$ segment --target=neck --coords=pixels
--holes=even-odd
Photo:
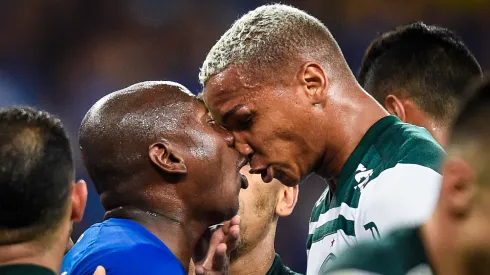
[[[458,275],[463,275],[467,274],[464,267],[460,253],[456,247],[453,232],[452,225],[448,223],[438,214],[436,208],[436,211],[431,219],[428,220],[421,228],[421,235],[429,261],[437,274]]]
[[[272,226],[270,227],[269,231],[262,240],[257,243],[257,245],[239,255],[230,265],[230,274],[244,275],[245,274],[266,274],[271,267],[274,260],[275,255],[274,242],[277,222]]]
[[[446,138],[447,129],[445,128],[439,127],[435,127],[429,130],[429,131],[436,141],[444,148],[446,147]]]
[[[447,123],[438,119],[437,119],[423,111],[414,103],[409,99],[404,102],[404,106],[407,114],[405,118],[405,122],[415,125],[423,127],[429,131],[434,138],[442,147],[446,146],[447,127]]]
[[[327,141],[321,163],[315,172],[326,179],[337,179],[345,163],[369,128],[379,120],[388,115],[388,112],[384,109],[358,85],[349,89],[341,89],[348,92],[334,93],[330,98],[331,101],[330,106],[338,106],[336,110],[329,111],[333,116],[329,115],[324,121],[329,124],[328,129],[333,129],[332,124],[334,124],[334,131],[330,131],[324,134],[326,142]]]
[[[429,132],[438,143],[443,147],[447,146],[446,145],[447,128],[446,126],[442,126],[441,127],[442,123],[434,121],[434,120],[425,119],[425,120],[420,121],[408,122],[415,125],[419,125],[427,129]]]
[[[48,237],[42,237],[39,239],[15,244],[3,245],[0,246],[0,265],[23,264],[31,264],[45,267],[51,270],[57,274],[60,269],[65,249],[67,244],[69,228],[65,230],[57,230],[50,232]],[[57,236],[56,238],[52,238],[51,236]],[[63,238],[59,236],[66,236]]]
[[[112,218],[123,218],[135,221],[144,227],[163,242],[179,260],[187,272],[191,258],[198,241],[203,234],[207,227],[204,223],[193,221],[181,214],[172,214],[155,211],[146,211],[141,209],[129,207],[120,207],[106,212],[105,219]]]

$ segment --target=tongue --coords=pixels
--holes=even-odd
[[[268,183],[272,181],[273,179],[273,170],[271,166],[270,165],[267,169],[262,171],[261,174],[262,180],[266,183]]]

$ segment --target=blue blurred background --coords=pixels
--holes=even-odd
[[[75,240],[91,224],[101,221],[103,213],[97,195],[81,165],[77,141],[78,126],[87,110],[100,98],[106,94],[138,82],[148,80],[173,80],[183,84],[196,94],[201,89],[197,77],[199,68],[207,52],[224,31],[242,14],[269,1],[249,0],[70,0],[0,0],[0,107],[16,104],[29,104],[60,116],[73,139],[77,161],[77,177],[86,179],[90,184],[89,199],[84,221],[76,226],[73,235]],[[305,10],[323,21],[336,37],[352,69],[357,72],[365,49],[376,33],[388,30],[398,25],[420,20],[430,24],[438,24],[454,30],[462,37],[486,70],[490,63],[490,35],[486,28],[490,22],[490,1],[482,0],[387,0],[298,0],[293,1],[281,1]],[[300,189],[300,199],[293,215],[280,221],[276,242],[276,247],[286,263],[296,271],[304,272],[306,265],[305,241],[308,230],[308,221],[311,208],[325,187],[325,182],[312,176]]]

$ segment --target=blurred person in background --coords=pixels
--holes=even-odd
[[[66,275],[92,274],[98,265],[103,266],[108,274],[187,274],[191,257],[198,241],[208,227],[229,219],[215,234],[222,233],[216,248],[209,255],[223,257],[233,249],[239,234],[239,217],[235,217],[239,208],[238,196],[241,188],[247,188],[246,178],[238,172],[246,163],[246,158],[239,155],[223,137],[228,133],[219,130],[211,119],[203,103],[199,101],[184,87],[173,82],[143,82],[110,94],[99,100],[87,113],[80,126],[79,141],[85,167],[94,183],[106,213],[103,222],[94,225],[84,232],[72,249],[65,256],[61,270]],[[196,272],[207,275],[214,266],[196,265]]]
[[[0,109],[0,268],[0,274],[7,275],[14,274],[47,275],[58,274],[71,229],[72,222],[81,220],[84,212],[87,195],[87,189],[84,181],[74,182],[75,175],[73,158],[69,139],[59,119],[45,112],[28,107],[11,107]]]
[[[335,259],[337,254],[362,239],[381,238],[394,228],[423,222],[431,215],[438,197],[441,177],[440,165],[445,153],[426,129],[401,122],[396,116],[390,116],[357,82],[333,36],[320,21],[300,10],[289,6],[274,4],[259,7],[238,19],[210,50],[201,68],[200,79],[204,86],[203,98],[214,119],[233,134],[233,144],[238,151],[250,159],[251,173],[261,174],[263,181],[268,182],[275,178],[285,185],[294,186],[314,172],[329,180],[330,186],[319,198],[312,211],[307,247],[308,251],[307,274],[321,274]]]
[[[473,275],[488,274],[490,266],[490,197],[490,132],[487,126],[490,118],[490,82],[488,78],[475,88],[471,89],[469,94],[474,94],[456,117],[454,124],[450,129],[448,144],[448,158],[445,163],[440,197],[433,215],[422,227],[413,227],[396,231],[377,243],[365,243],[352,247],[339,257],[328,274],[382,274],[386,275],[423,274]]]
[[[298,195],[298,186],[288,187],[275,180],[270,183],[264,183],[259,175],[248,173],[250,166],[246,166],[240,171],[248,178],[249,188],[241,190],[239,195],[240,203],[239,214],[241,218],[240,227],[240,237],[236,249],[231,253],[229,273],[239,275],[243,274],[292,275],[297,274],[284,265],[279,255],[275,253],[274,244],[277,225],[279,217],[285,217],[291,214],[296,204]]]
[[[397,116],[402,121],[426,128],[439,143],[444,147],[446,143],[447,130],[453,119],[461,100],[465,97],[464,92],[466,87],[473,79],[482,75],[482,71],[478,62],[462,40],[449,30],[441,27],[428,25],[418,22],[398,27],[381,34],[371,43],[366,52],[359,71],[358,80],[361,86],[386,108],[389,113]]]

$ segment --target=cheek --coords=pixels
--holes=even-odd
[[[249,137],[251,145],[259,151],[267,155],[280,155],[289,154],[291,151],[291,144],[296,144],[298,141],[298,136],[303,136],[302,132],[295,132],[296,130],[293,123],[282,117],[275,118],[273,117],[268,117],[257,121],[256,127],[250,132]],[[283,148],[289,148],[286,150]]]
[[[186,130],[186,134],[191,137],[194,137],[191,139],[194,143],[194,147],[193,145],[190,150],[192,155],[198,160],[210,160],[216,157],[217,153],[217,142],[216,137],[209,135],[194,129]]]

